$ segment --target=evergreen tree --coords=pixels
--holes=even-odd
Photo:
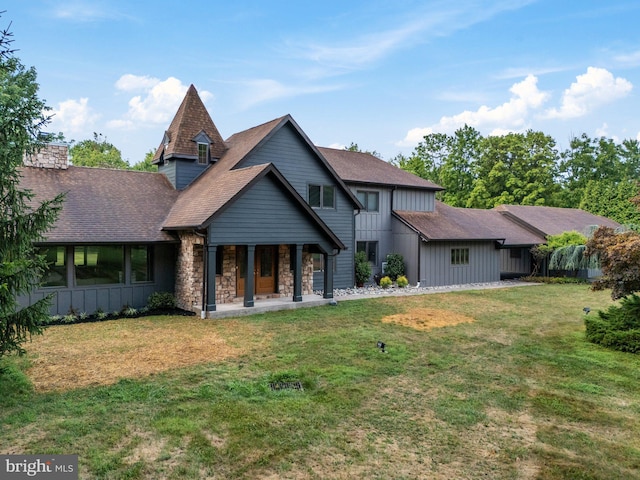
[[[0,33],[0,356],[14,352],[23,353],[22,345],[31,335],[41,333],[43,321],[49,314],[50,298],[45,298],[23,309],[16,301],[17,296],[28,292],[35,287],[46,267],[45,257],[37,254],[34,245],[54,224],[62,204],[62,196],[36,204],[33,193],[20,188],[20,168],[24,155],[37,151],[42,141],[41,130],[50,120],[44,113],[49,109],[38,97],[35,68],[26,69],[15,56],[10,47],[13,40],[11,32],[5,30]]]

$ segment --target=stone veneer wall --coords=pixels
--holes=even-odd
[[[192,233],[182,232],[179,235],[181,241],[178,255],[176,281],[176,299],[179,307],[184,309],[193,311],[201,308],[202,296],[204,263],[203,258],[204,239]],[[219,246],[218,249],[222,249],[223,259],[223,273],[216,276],[216,304],[230,303],[238,300],[236,289],[236,246]],[[278,294],[283,297],[293,297],[293,273],[290,269],[290,249],[288,245],[280,245],[278,259]],[[313,294],[313,263],[311,254],[303,252],[303,270],[302,295]]]
[[[33,167],[57,169],[68,169],[68,146],[65,144],[45,144],[37,153],[29,154],[30,155],[24,154],[23,161],[24,166],[29,166]]]
[[[204,238],[190,232],[179,232],[180,244],[177,260],[176,275],[175,295],[178,307],[190,311],[194,311],[196,306],[200,306],[202,302],[203,274],[204,269],[203,256]]]

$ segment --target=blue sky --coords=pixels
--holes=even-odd
[[[485,135],[538,129],[554,137],[563,149],[573,135],[640,140],[640,4],[637,0],[579,1],[537,0],[378,1],[267,1],[59,0],[11,0],[3,2],[0,29],[10,26],[21,63],[37,68],[40,93],[55,115],[49,131],[62,131],[69,140],[83,141],[98,131],[119,149],[131,164],[142,160],[146,152],[157,147],[189,85],[194,83],[223,137],[290,113],[315,144],[340,148],[355,141],[362,149],[375,150],[388,160],[400,153],[409,154],[427,132],[452,133],[467,122]]]

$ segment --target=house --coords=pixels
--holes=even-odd
[[[284,297],[298,303],[304,295],[321,290],[324,298],[332,299],[334,289],[354,286],[354,252],[365,250],[375,273],[381,273],[388,253],[402,253],[411,284],[438,285],[496,281],[506,271],[523,272],[530,268],[528,247],[545,241],[545,234],[556,232],[551,218],[565,231],[579,225],[604,224],[604,218],[538,210],[542,207],[505,207],[487,211],[454,208],[436,201],[436,193],[443,188],[368,154],[315,146],[289,114],[223,139],[194,87],[190,87],[156,150],[153,161],[158,165],[158,173],[77,167],[68,164],[65,145],[50,145],[35,156],[25,158],[20,186],[32,190],[38,199],[47,199],[66,191],[66,200],[56,225],[38,245],[52,266],[40,288],[18,300],[24,305],[55,292],[51,313],[117,311],[126,306],[143,307],[152,292],[173,291],[181,308],[201,313],[203,317],[223,303],[240,302],[250,309],[259,298]],[[519,263],[515,261],[514,251],[520,251]]]

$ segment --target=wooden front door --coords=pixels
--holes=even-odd
[[[254,275],[254,291],[256,295],[274,293],[276,286],[276,251],[277,246],[256,246],[255,254]],[[236,246],[236,267],[237,277],[236,296],[243,296],[245,291],[245,284],[247,276],[246,253],[246,246]]]

